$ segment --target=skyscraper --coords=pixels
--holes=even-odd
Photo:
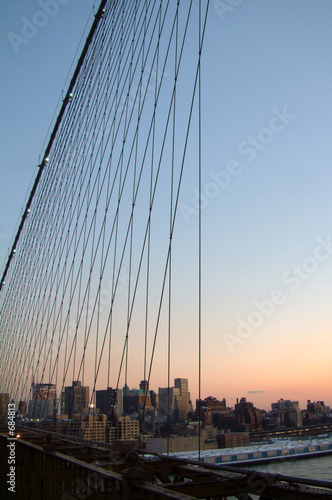
[[[110,415],[113,410],[116,414],[121,415],[123,406],[122,401],[122,389],[114,389],[109,387],[105,390],[96,390],[96,406],[100,411],[101,414]]]
[[[162,413],[166,415],[170,414],[169,415],[171,422],[183,421],[187,420],[188,412],[192,409],[190,401],[190,394],[188,390],[188,378],[178,378],[174,380],[174,387],[170,388],[159,388],[159,408]]]
[[[179,389],[180,393],[177,397],[177,401],[179,408],[179,412],[180,420],[186,420],[187,418],[188,413],[192,408],[191,409],[190,398],[190,394],[188,390],[188,379],[186,378],[178,378],[174,380],[174,384],[176,389]]]
[[[88,407],[89,401],[89,387],[83,387],[80,381],[73,381],[71,386],[65,387],[65,414],[67,414],[69,418],[74,414],[79,414],[83,412],[83,409]]]
[[[44,419],[53,418],[55,414],[56,410],[56,385],[49,383],[32,383],[32,398],[29,402],[28,408],[28,412],[29,418],[34,419]]]

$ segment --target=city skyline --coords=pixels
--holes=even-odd
[[[308,399],[324,401],[332,406],[331,328],[332,266],[331,199],[330,195],[331,175],[330,88],[332,73],[329,48],[332,43],[330,25],[332,6],[329,1],[282,1],[274,5],[257,1],[243,2],[223,13],[218,2],[211,2],[202,61],[202,141],[203,147],[201,203],[202,211],[202,394],[224,398],[233,406],[237,398],[245,397],[258,407],[267,408],[268,404],[281,398],[300,401],[302,407]],[[29,0],[19,7],[6,0],[1,5],[3,88],[1,95],[3,120],[1,157],[2,181],[0,191],[0,262],[3,269],[31,179],[35,178],[47,131],[57,102],[61,102],[72,72],[71,66],[84,26],[91,26],[93,1],[82,4],[76,0],[54,3],[58,8],[51,12],[42,7],[46,2]],[[191,138],[174,233],[172,261],[171,338],[170,374],[168,370],[168,306],[162,307],[149,387],[167,387],[167,378],[186,375],[190,382],[190,393],[195,401],[198,396],[198,209],[198,182],[196,169],[197,132]],[[95,390],[116,385],[127,324],[127,310],[138,273],[139,250],[120,275],[117,307],[125,313],[125,319],[113,316],[114,344],[110,367],[106,355],[101,353],[102,339],[98,335],[100,324],[107,329],[114,277],[111,265],[107,268],[100,300],[100,323],[93,319],[90,342],[82,366],[70,364],[63,385],[79,378],[92,392],[100,355],[101,362]],[[169,240],[169,216],[165,209],[170,196],[161,190],[153,226],[154,242],[151,267],[155,274],[150,286],[150,310],[147,355],[151,355],[158,316],[159,297],[165,257]],[[148,375],[149,363],[144,361],[145,305],[141,280],[137,287],[142,293],[134,310],[128,344],[129,369],[126,382],[131,386]],[[93,311],[97,286],[92,286],[90,300],[84,304],[77,347],[79,353],[83,352],[84,328]],[[173,83],[173,67],[170,63],[164,77],[167,86]],[[185,128],[185,118],[179,115],[176,130],[181,138]],[[137,209],[144,211],[148,196],[146,187]],[[74,343],[76,324],[68,326],[68,340]],[[154,96],[154,83],[146,82],[149,98]],[[178,102],[186,99],[186,86],[178,94]],[[79,311],[73,308],[71,321],[79,316]],[[139,248],[140,240],[134,238],[134,249]],[[118,385],[125,385],[123,372]],[[165,174],[160,183],[170,181]],[[58,346],[63,357],[66,348]],[[160,115],[167,115],[163,106]]]
[[[218,393],[210,394],[211,393],[202,395],[202,401],[208,398],[214,398],[219,401],[226,399],[227,408],[232,408],[243,398],[252,403],[257,408],[267,411],[271,411],[276,404],[282,402],[297,402],[302,411],[307,407],[308,402],[316,402],[324,401],[325,405],[332,407],[331,400],[323,400],[315,394],[311,397],[306,398],[304,393],[302,398],[289,398],[283,395],[262,405],[257,402],[259,395],[265,393],[265,391],[250,391],[246,394],[244,394],[226,396],[227,391],[223,394]],[[81,390],[85,389],[89,395],[90,388],[89,385],[83,387],[80,381],[73,381],[71,385],[64,387],[60,394],[58,394],[56,399],[60,401],[63,396],[68,393],[68,402],[70,398],[69,392],[76,384]],[[118,388],[124,398],[126,394],[126,386],[129,394],[145,390],[144,380],[131,386],[129,385]],[[102,387],[95,390],[95,393],[90,392],[90,397],[86,397],[86,407],[91,401],[96,405],[97,394],[111,389],[113,399],[116,392],[115,388],[109,387],[110,388]],[[46,383],[36,383],[31,385],[33,394],[40,391],[39,386],[45,392],[47,386],[53,395],[53,400],[56,389],[54,384]],[[174,385],[176,388],[176,380],[186,380],[190,396],[192,392],[190,381],[187,377],[184,378],[178,377],[174,379]],[[167,391],[167,387],[149,386],[148,391],[154,391],[158,395],[160,390]],[[198,398],[191,397],[189,399],[194,408]],[[37,399],[33,395],[32,400]],[[70,403],[63,403],[68,406]],[[174,388],[171,384],[170,389]],[[62,413],[66,413],[64,410]]]

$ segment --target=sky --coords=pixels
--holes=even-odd
[[[227,405],[232,406],[237,398],[245,397],[257,407],[267,409],[280,398],[295,400],[304,408],[307,400],[323,400],[332,406],[331,329],[332,268],[331,189],[332,134],[330,122],[332,107],[330,93],[332,77],[331,51],[332,41],[331,19],[332,5],[329,0],[231,1],[211,2],[203,50],[202,73],[202,232],[202,297],[202,396],[226,397]],[[4,262],[32,180],[35,176],[53,115],[63,90],[67,88],[71,65],[86,25],[91,25],[93,1],[56,0],[51,14],[40,15],[42,2],[27,0],[21,5],[8,0],[3,0],[0,7],[1,29],[1,111],[0,262]],[[178,261],[174,260],[175,301],[173,310],[175,334],[172,360],[174,377],[188,377],[192,397],[197,398],[197,335],[193,312],[197,299],[192,287],[197,251],[193,250],[197,233],[197,179],[188,168],[184,175],[176,231]],[[136,388],[143,375],[139,366],[131,375],[129,386]],[[151,379],[153,388],[166,385],[158,370]]]

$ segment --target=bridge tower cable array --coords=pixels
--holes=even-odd
[[[210,1],[176,1],[148,0],[131,2],[103,0],[100,4],[50,137],[1,279],[0,309],[1,362],[0,389],[16,402],[32,400],[34,383],[44,383],[57,390],[57,414],[62,414],[61,395],[74,380],[91,387],[90,402],[92,407],[97,389],[111,387],[118,389],[139,378],[147,382],[144,389],[146,393],[156,380],[163,378],[169,390],[174,369],[174,347],[181,338],[181,322],[178,318],[187,276],[179,273],[185,261],[193,261],[194,267],[188,273],[188,290],[196,287],[197,293],[192,309],[197,317],[198,347],[198,393],[201,400],[202,217],[199,209],[198,223],[194,233],[195,248],[189,258],[184,235],[186,227],[179,217],[179,204],[184,182],[194,176],[201,191],[202,149],[202,69],[203,47]]]

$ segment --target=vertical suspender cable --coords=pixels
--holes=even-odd
[[[201,410],[200,412],[201,404],[201,311],[202,307],[201,298],[201,287],[202,253],[202,229],[201,198],[202,189],[201,168],[201,0],[199,0],[199,22],[198,33],[199,51],[198,74],[198,121],[199,119],[198,128],[198,171],[199,193],[200,198],[198,219],[198,245],[199,249],[198,262],[198,293],[199,297],[198,300],[199,304],[198,319],[198,345],[199,349],[198,358],[198,407],[199,429],[198,441],[199,459],[200,461],[201,445]]]

